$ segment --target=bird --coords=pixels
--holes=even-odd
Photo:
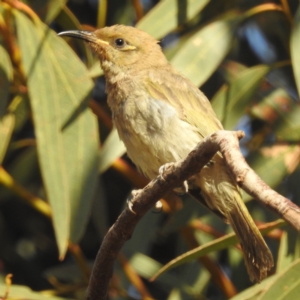
[[[94,31],[75,30],[63,31],[58,35],[82,39],[89,45],[99,59],[106,81],[107,102],[112,112],[112,117],[120,138],[126,146],[128,156],[136,166],[138,170],[150,179],[156,178],[159,174],[161,167],[184,158],[207,136],[224,128],[214,112],[209,100],[190,80],[177,71],[166,58],[158,41],[147,33],[132,26],[114,25],[101,28]],[[217,152],[201,171],[187,180],[186,190],[209,209],[231,225],[242,247],[246,267],[251,281],[260,282],[266,277],[274,264],[272,254],[246,207],[242,199],[241,190],[227,167],[221,153]]]

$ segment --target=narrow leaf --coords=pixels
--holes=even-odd
[[[60,256],[64,256],[69,238],[70,240],[77,243],[84,231],[90,208],[97,175],[98,155],[98,136],[96,119],[87,107],[87,102],[93,84],[89,77],[86,69],[82,63],[61,38],[57,37],[55,33],[40,22],[33,23],[28,18],[18,11],[14,11],[16,21],[19,44],[22,52],[22,59],[26,75],[37,140],[38,155],[42,174],[48,198],[53,211],[53,220]]]
[[[207,254],[211,252],[218,251],[234,245],[239,241],[234,233],[230,233],[220,238],[214,240],[187,252],[179,256],[168,263],[155,274],[152,278],[152,280],[156,279],[159,276],[169,270],[175,267],[194,260]],[[265,234],[276,228],[280,227],[286,223],[282,220],[278,220],[271,223],[266,224],[266,226],[262,231],[261,229],[262,234]]]
[[[209,0],[188,0],[184,1],[172,0],[162,0],[148,13],[136,24],[136,27],[147,32],[154,37],[159,39],[163,37],[167,34],[174,30],[180,25],[190,20],[195,16],[205,7]]]
[[[265,291],[261,296],[256,299],[258,300],[267,300],[271,299],[282,300],[286,300],[297,299],[300,294],[300,260],[297,260],[282,272],[279,275],[268,287]]]
[[[123,143],[120,139],[119,137],[116,129],[113,129],[110,133],[100,151],[99,158],[100,161],[99,166],[99,173],[103,173],[104,171],[108,169],[115,160],[123,155],[126,151],[126,149]]]
[[[7,299],[18,299],[43,300],[68,300],[67,298],[63,298],[54,296],[46,295],[42,293],[32,291],[31,289],[25,286],[17,285],[11,285],[9,289],[9,294]],[[6,287],[4,284],[0,284],[0,299],[5,299],[1,297],[3,292],[5,291]]]
[[[15,122],[15,116],[12,114],[8,114],[1,118],[0,121],[0,164],[2,164],[4,158],[13,130]]]
[[[236,26],[241,19],[240,15],[234,14],[229,17],[224,17],[214,22],[209,24],[190,37],[173,57],[171,61],[175,68],[190,79],[195,85],[200,86],[206,81],[219,65],[227,54],[231,46],[234,31]]]
[[[238,76],[234,78],[227,89],[223,88],[212,101],[212,105],[214,109],[219,111],[221,107],[225,110],[221,113],[220,112],[217,114],[222,116],[221,120],[225,129],[232,130],[236,125],[240,118],[246,113],[247,107],[252,101],[253,94],[255,93],[265,75],[269,72],[269,67],[264,65],[249,68],[241,72]]]
[[[5,115],[6,106],[8,101],[10,84],[11,81],[13,76],[13,70],[10,58],[7,52],[1,44],[0,47],[0,100],[1,98],[0,105],[0,118]]]
[[[299,40],[300,32],[300,7],[299,5],[294,18],[294,25],[291,34],[290,44],[291,52],[292,65],[298,91],[298,94],[300,94],[300,55],[299,51],[300,47],[300,38]]]

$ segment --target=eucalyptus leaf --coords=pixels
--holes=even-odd
[[[0,121],[0,164],[2,164],[4,158],[13,130],[15,122],[15,116],[12,114],[8,114],[1,118]]]
[[[48,198],[53,211],[53,221],[60,257],[64,257],[67,247],[68,241],[78,242],[83,234],[89,215],[93,193],[96,182],[98,159],[98,138],[97,123],[95,117],[87,107],[87,101],[90,95],[93,84],[84,65],[62,39],[57,37],[55,33],[40,22],[33,22],[20,12],[14,10],[19,43],[22,54],[22,61],[24,65],[25,74],[27,78],[28,90],[35,127],[35,132],[37,140],[37,147],[40,166]]]
[[[0,118],[5,115],[5,111],[8,101],[10,85],[13,77],[13,69],[11,61],[9,55],[3,46],[0,43],[0,100],[1,98],[0,105]]]
[[[7,299],[18,299],[43,300],[72,300],[69,298],[65,298],[48,295],[41,292],[35,292],[33,291],[29,288],[25,286],[17,285],[11,285],[9,289],[9,294]],[[6,288],[5,284],[0,284],[0,299],[2,299],[1,297]]]
[[[207,254],[211,252],[218,251],[224,249],[237,243],[238,239],[234,233],[231,233],[200,246],[181,255],[174,259],[168,263],[156,273],[153,277],[156,278],[167,271],[173,268],[194,260]],[[268,227],[262,230],[261,229],[262,235],[266,233],[285,224],[283,220],[279,220],[274,222],[270,223]]]
[[[116,129],[113,129],[105,141],[102,148],[101,148],[99,156],[100,163],[99,164],[99,173],[102,173],[109,168],[114,161],[118,158],[122,156],[126,151],[126,149],[123,143],[120,139],[119,137]]]
[[[247,108],[253,100],[252,99],[254,94],[257,90],[262,80],[268,72],[270,68],[265,65],[260,65],[244,70],[236,77],[229,84],[228,88],[222,88],[220,92],[212,100],[212,105],[214,110],[218,111],[218,116],[221,117],[222,122],[225,129],[232,130],[237,124],[240,119],[246,112]],[[219,111],[221,107],[224,111]]]
[[[167,34],[175,30],[179,26],[190,20],[200,12],[210,1],[208,0],[188,0],[184,1],[172,0],[162,0],[136,24],[136,27],[147,32],[154,37],[158,39],[162,38]]]
[[[299,51],[300,47],[300,38],[299,40],[300,32],[300,7],[299,5],[294,18],[294,25],[292,29],[290,43],[291,53],[292,65],[298,91],[298,94],[300,94],[300,55]]]
[[[240,14],[233,13],[228,16],[223,16],[215,21],[210,23],[189,38],[172,58],[171,62],[177,70],[189,78],[195,85],[200,86],[209,78],[216,69],[227,54],[231,46],[235,29],[241,18]]]
[[[272,299],[281,300],[286,300],[297,299],[300,294],[300,259],[296,261],[279,274],[277,278],[273,281],[257,299],[258,300],[268,300]]]

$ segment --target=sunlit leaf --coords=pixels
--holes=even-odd
[[[300,6],[298,6],[298,8],[294,18],[294,24],[291,35],[291,45],[290,43],[291,53],[292,65],[296,82],[296,83],[298,90],[298,94],[300,94],[300,55],[299,51],[300,47],[300,38],[299,40],[300,32]]]
[[[262,80],[269,70],[269,66],[261,65],[247,69],[243,71],[236,77],[230,82],[228,88],[223,87],[220,91],[212,100],[212,105],[215,111],[217,111],[218,116],[221,120],[225,129],[232,130],[237,124],[240,118],[246,113],[248,105],[252,102],[253,96],[260,84]]]
[[[233,13],[229,16],[223,17],[207,25],[189,38],[182,46],[174,56],[171,61],[175,68],[190,79],[195,85],[200,86],[204,83],[215,70],[227,54],[231,46],[235,28],[241,18],[238,14]]]
[[[110,167],[113,162],[118,158],[122,156],[126,151],[126,149],[123,143],[120,139],[119,137],[116,129],[113,129],[105,141],[105,142],[103,146],[100,151],[99,160],[100,158],[99,169],[99,173],[103,173],[106,169]]]
[[[102,76],[104,74],[99,62],[98,60],[97,62],[93,64],[91,68],[89,69],[89,73],[90,77],[94,78],[97,77]]]
[[[180,25],[188,21],[198,14],[206,5],[210,0],[188,0],[186,1],[168,0],[161,1],[148,13],[136,24],[136,27],[147,32],[154,37],[158,39],[162,38],[167,34],[174,30]]]
[[[7,299],[18,299],[23,300],[21,299],[40,300],[70,300],[72,299],[59,297],[44,294],[41,292],[35,292],[33,291],[29,288],[24,286],[18,285],[11,285],[9,290],[9,294]],[[0,299],[2,299],[1,296],[3,296],[4,290],[5,292],[6,287],[4,284],[0,284]]]
[[[69,238],[74,242],[78,242],[85,229],[97,176],[98,154],[98,136],[96,119],[87,107],[87,101],[93,85],[82,62],[78,59],[62,39],[57,37],[55,33],[40,22],[33,24],[27,17],[15,10],[18,39],[22,53],[22,59],[26,75],[37,140],[37,147],[41,170],[48,198],[53,211],[53,220],[60,256],[64,256]]]
[[[184,299],[179,289],[173,289],[169,295],[167,299],[168,300],[180,300]]]
[[[276,268],[277,273],[282,271],[286,269],[293,261],[300,258],[299,254],[300,234],[293,228],[288,227],[286,231],[283,231],[282,236],[280,239],[280,246],[279,248],[277,261]]]
[[[276,279],[277,276],[275,275],[276,276],[271,276],[267,278],[260,283],[253,286],[241,292],[235,296],[229,299],[232,300],[257,300],[258,298],[270,284],[272,282]]]
[[[0,105],[0,119],[3,115],[4,117],[6,106],[8,101],[10,84],[11,81],[13,76],[13,70],[10,58],[8,54],[2,45],[0,45],[0,100],[1,98]]]
[[[190,262],[211,252],[218,251],[226,248],[230,246],[234,245],[239,241],[234,233],[230,233],[220,238],[218,238],[211,242],[205,244],[187,252],[179,256],[168,263],[155,274],[152,278],[156,278],[161,275],[167,271],[184,263]],[[265,234],[276,228],[277,228],[285,224],[285,221],[279,220],[268,224],[263,230],[261,230],[262,234]]]
[[[1,118],[0,121],[0,163],[1,165],[4,158],[11,136],[14,127],[15,121],[15,116],[12,114],[8,114]]]
[[[263,294],[258,297],[257,300],[267,300],[272,299],[281,300],[285,300],[298,299],[300,292],[300,260],[297,260],[282,272],[278,276],[265,290]]]

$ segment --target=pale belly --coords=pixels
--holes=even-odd
[[[164,101],[150,99],[141,101],[126,101],[126,105],[123,105],[119,111],[114,111],[114,121],[121,139],[124,143],[127,149],[127,154],[140,171],[144,173],[148,178],[152,179],[156,177],[161,166],[169,162],[174,162],[185,157],[201,140],[201,136],[198,134],[197,129],[186,122],[180,119],[175,109]]]

